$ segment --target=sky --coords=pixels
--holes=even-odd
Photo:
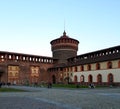
[[[79,44],[78,55],[99,50],[111,47],[120,45],[120,0],[0,0],[0,51],[4,51],[21,53],[38,55],[43,56],[52,56],[50,41],[54,39],[58,38],[63,35],[64,30],[65,30],[68,36],[72,38],[76,39],[80,42]]]

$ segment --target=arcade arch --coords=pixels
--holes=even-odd
[[[97,76],[97,82],[100,83],[102,82],[102,76],[103,75],[99,74]]]
[[[56,82],[56,76],[54,75],[52,75],[52,83],[55,84]]]
[[[88,77],[88,82],[92,83],[93,81],[93,77],[94,76],[90,75]]]
[[[108,74],[108,83],[113,83],[114,79],[114,78],[113,74],[109,73],[111,74]]]
[[[74,82],[78,82],[78,79],[76,75],[74,77]]]

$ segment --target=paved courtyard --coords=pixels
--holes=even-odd
[[[0,109],[120,109],[120,88],[113,88],[95,89],[59,89],[51,88],[53,89],[44,88],[40,88],[21,86],[9,86],[12,87],[20,89],[28,90],[28,92],[3,92],[0,93]]]

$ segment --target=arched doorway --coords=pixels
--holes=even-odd
[[[81,75],[80,80],[81,83],[85,82],[84,81],[84,75]]]
[[[113,74],[110,73],[108,76],[108,83],[113,83]]]
[[[2,82],[2,79],[3,71],[0,71],[0,82]]]
[[[55,84],[56,82],[56,78],[54,74],[52,77],[52,83]]]
[[[89,75],[88,78],[88,82],[91,83],[93,82],[93,78],[92,75]]]
[[[78,82],[76,74],[74,77],[74,81],[75,83]]]
[[[69,84],[70,80],[69,76],[68,76],[64,78],[64,81]]]
[[[97,76],[97,81],[98,83],[102,83],[102,76],[103,75],[99,74]]]

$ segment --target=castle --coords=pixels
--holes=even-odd
[[[34,55],[19,53],[12,52],[0,51],[0,82],[15,84],[21,85],[28,84],[33,84],[35,83],[40,84],[43,82],[61,83],[71,83],[73,84],[78,83],[83,85],[87,85],[91,83],[93,83],[97,85],[115,85],[120,86],[120,46],[117,46],[104,49],[84,54],[80,55],[77,55],[79,41],[68,36],[67,36],[65,31],[64,31],[62,36],[58,37],[60,38],[55,39],[50,42],[51,46],[52,53],[52,57],[50,57]]]

